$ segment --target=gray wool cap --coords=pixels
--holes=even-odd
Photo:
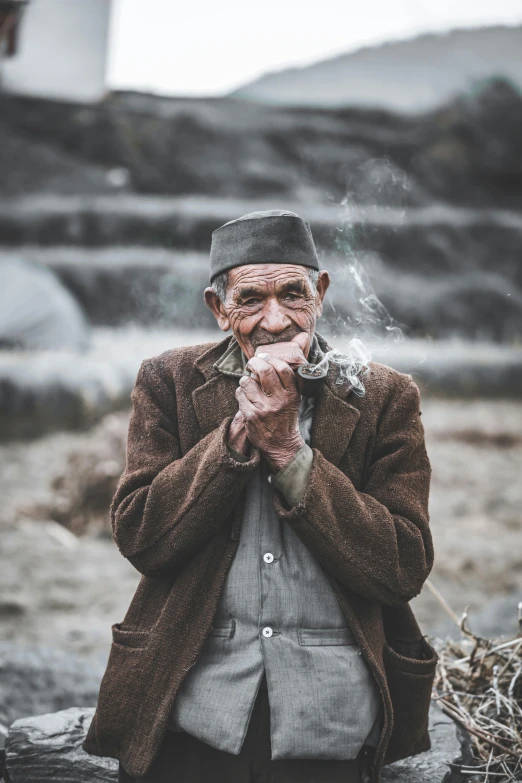
[[[221,226],[212,233],[210,256],[210,281],[219,274],[237,266],[251,264],[285,263],[305,266],[318,270],[319,266],[318,257],[309,223],[294,212],[276,209],[248,213]]]

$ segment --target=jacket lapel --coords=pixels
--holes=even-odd
[[[338,465],[348,446],[360,416],[360,411],[344,399],[342,393],[332,390],[332,384],[327,381],[320,396],[317,400],[313,420],[311,438],[311,446],[321,451],[327,460],[333,464]]]
[[[202,438],[221,424],[225,418],[235,415],[238,409],[238,405],[235,394],[239,379],[224,374],[215,369],[214,364],[223,354],[232,338],[228,337],[204,353],[195,361],[195,365],[204,376],[206,380],[204,384],[196,388],[192,393],[193,405],[201,432]]]
[[[354,431],[360,417],[360,411],[348,401],[353,392],[348,383],[336,384],[337,371],[334,367],[330,367],[321,395],[317,398],[314,413],[311,436],[311,446],[321,451],[327,460],[333,464],[338,465],[349,444]],[[331,348],[321,336],[317,335],[320,347],[325,354]]]

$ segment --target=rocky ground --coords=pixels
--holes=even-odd
[[[424,399],[422,407],[428,450],[433,469],[430,499],[430,511],[436,558],[430,581],[442,594],[459,616],[469,604],[472,625],[474,610],[482,610],[494,597],[513,595],[513,607],[510,627],[498,628],[494,633],[514,634],[518,628],[516,620],[516,593],[522,600],[522,554],[520,543],[522,525],[520,468],[522,457],[522,403],[514,401],[504,401]],[[420,596],[413,599],[412,606],[424,631],[428,633],[436,632],[445,619],[440,606],[425,586]]]
[[[22,645],[41,645],[99,659],[108,653],[111,624],[122,619],[139,579],[138,572],[120,555],[110,536],[107,509],[113,488],[123,464],[128,411],[107,415],[97,427],[83,434],[63,433],[50,435],[29,443],[17,442],[0,446],[2,550],[0,568],[0,638]],[[522,487],[519,477],[522,454],[522,403],[516,401],[486,400],[447,400],[425,397],[422,406],[429,455],[432,463],[431,520],[437,558],[430,580],[460,616],[467,604],[472,615],[496,596],[522,594],[522,552],[520,546]],[[411,603],[425,633],[438,633],[447,617],[427,586]],[[513,596],[512,627],[498,630],[507,634],[516,632],[516,600]],[[77,536],[60,522],[76,530]]]

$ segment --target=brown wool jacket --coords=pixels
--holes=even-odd
[[[238,545],[245,485],[261,456],[254,448],[248,462],[236,462],[226,449],[226,430],[237,409],[235,394],[237,379],[220,374],[213,366],[229,345],[230,337],[220,342],[171,350],[142,362],[132,394],[133,410],[129,428],[126,465],[110,509],[116,546],[143,576],[124,619],[112,626],[113,641],[96,711],[82,748],[90,754],[118,758],[128,773],[136,778],[146,774],[159,750],[174,699],[187,672],[195,662],[213,622],[221,589]],[[346,384],[335,384],[335,370],[331,370],[315,410],[312,431],[313,462],[305,497],[291,509],[277,491],[274,502],[279,517],[293,528],[326,570],[346,618],[381,690],[384,708],[384,724],[377,749],[372,752],[373,783],[379,783],[382,765],[429,749],[428,714],[437,653],[422,634],[408,602],[419,593],[433,565],[433,548],[429,525],[428,502],[431,471],[419,409],[419,389],[410,376],[371,361],[364,397],[357,397]],[[329,350],[325,341],[318,335],[322,350]]]

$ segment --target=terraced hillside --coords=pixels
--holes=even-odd
[[[96,106],[87,106],[0,95],[0,192],[9,196],[30,192],[63,193],[105,193],[117,190],[151,194],[223,196],[242,199],[272,197],[323,204],[327,197],[339,202],[349,191],[357,202],[397,205],[421,205],[437,199],[459,204],[520,208],[522,204],[522,167],[519,144],[522,133],[522,97],[515,86],[501,80],[493,80],[434,111],[408,117],[379,109],[350,108],[333,110],[274,107],[238,99],[169,99],[138,94],[115,93]]]
[[[201,292],[208,281],[207,268],[211,232],[225,221],[254,209],[284,205],[300,212],[309,221],[324,264],[331,272],[334,281],[324,319],[331,326],[360,319],[374,321],[375,314],[366,312],[360,301],[374,292],[408,336],[446,338],[454,334],[470,338],[501,342],[517,340],[522,333],[522,266],[519,259],[522,242],[522,213],[497,209],[448,207],[440,204],[405,209],[353,205],[344,208],[272,199],[242,201],[224,198],[120,196],[45,197],[41,195],[0,201],[0,260],[19,253],[54,270],[80,302],[94,324],[121,325],[128,321],[166,326],[211,327],[211,314],[201,306]],[[368,279],[362,284],[357,281],[361,270]]]
[[[357,109],[319,110],[262,106],[234,98],[209,100],[169,99],[137,94],[114,94],[98,105],[88,106],[0,96],[0,263],[19,258],[50,270],[78,302],[92,328],[90,350],[72,360],[50,354],[35,356],[0,351],[0,412],[5,438],[87,426],[104,413],[127,403],[138,360],[169,340],[193,341],[215,326],[202,301],[212,231],[226,221],[250,210],[285,206],[309,219],[322,261],[333,276],[321,330],[341,344],[356,335],[375,343],[405,338],[421,340],[419,355],[431,341],[446,341],[413,369],[431,390],[514,395],[518,389],[522,324],[522,163],[518,141],[522,138],[522,96],[508,83],[494,80],[481,90],[462,96],[438,111],[407,117],[380,110]],[[386,361],[404,364],[393,344]],[[467,340],[486,344],[478,350]]]

